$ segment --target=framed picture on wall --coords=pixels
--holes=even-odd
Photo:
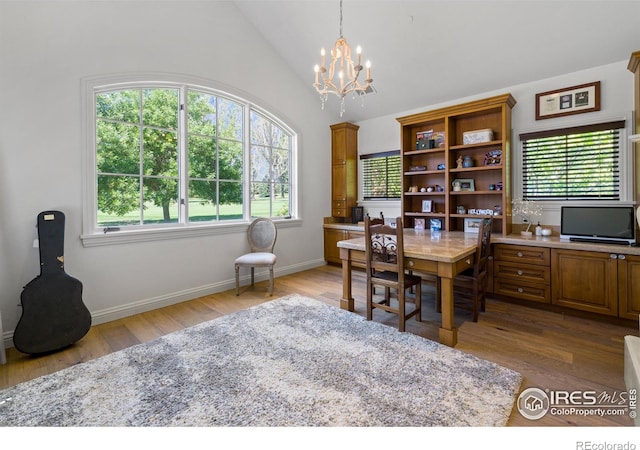
[[[536,120],[540,120],[545,119],[600,110],[600,81],[594,82],[536,94]]]

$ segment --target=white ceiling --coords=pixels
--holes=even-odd
[[[629,59],[631,53],[640,49],[640,1],[591,0],[573,1],[478,0],[467,1],[343,0],[343,35],[352,47],[362,46],[363,60],[370,59],[376,94],[364,95],[364,108],[360,99],[346,99],[346,111],[341,120],[357,121],[410,110],[503,88]],[[314,78],[313,66],[319,61],[319,49],[332,47],[339,35],[339,0],[234,0],[239,8],[312,91]],[[331,96],[326,107],[327,113],[339,117],[338,99]]]

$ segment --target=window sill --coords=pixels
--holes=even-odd
[[[250,223],[242,221],[225,224],[206,225],[198,226],[189,226],[169,228],[161,228],[130,230],[126,230],[104,233],[82,234],[80,238],[84,247],[93,247],[144,242],[196,237],[229,234],[241,232],[245,233]],[[286,219],[278,220],[274,220],[277,228],[285,228],[302,226],[302,219]]]

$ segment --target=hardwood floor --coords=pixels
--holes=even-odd
[[[456,323],[459,328],[457,349],[467,352],[520,372],[525,377],[521,388],[537,387],[543,390],[560,390],[571,391],[588,390],[612,394],[626,391],[623,378],[623,339],[626,334],[638,334],[637,328],[586,319],[565,314],[549,312],[489,299],[486,310],[476,324],[472,322],[469,312],[456,310]],[[292,293],[302,294],[338,307],[342,291],[341,269],[333,266],[324,266],[319,268],[276,278],[273,298],[267,295],[268,282],[259,282],[253,289],[244,286],[239,297],[231,290],[200,298],[92,327],[88,335],[70,348],[52,354],[34,357],[22,354],[13,348],[7,350],[8,363],[0,366],[0,389],[123,349],[169,333]],[[608,426],[633,425],[629,416],[600,417],[571,415],[559,417],[548,414],[540,420],[534,421],[523,418],[515,407],[508,424],[514,426],[530,426],[587,425]],[[437,341],[440,315],[435,312],[433,292],[425,285],[423,322],[419,323],[412,319],[407,322],[407,331]],[[365,288],[363,272],[353,272],[353,294],[356,301],[356,313],[365,316],[364,298]],[[382,311],[375,311],[373,320],[397,327],[396,316]]]

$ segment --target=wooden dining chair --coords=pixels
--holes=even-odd
[[[257,218],[249,226],[247,232],[247,237],[250,247],[250,252],[238,257],[235,261],[235,279],[236,295],[239,295],[239,275],[240,267],[250,267],[251,273],[251,286],[254,286],[254,271],[255,267],[269,267],[269,295],[273,295],[274,277],[274,266],[276,262],[276,256],[273,251],[277,237],[277,230],[273,220],[266,218]]]
[[[384,225],[385,223],[383,212],[381,211],[380,213],[380,217],[378,218],[370,218],[369,213],[367,213],[366,217],[369,217],[371,225]]]
[[[384,225],[385,223],[383,212],[381,210],[379,218],[370,218],[370,216],[368,212],[365,216],[370,219],[370,224],[373,225]],[[385,294],[387,301],[388,301],[390,293],[389,288],[385,288]],[[376,295],[375,285],[373,288],[373,295]]]
[[[367,285],[367,320],[372,320],[374,308],[378,308],[398,315],[398,328],[400,332],[405,332],[405,324],[408,319],[415,316],[417,321],[421,321],[421,277],[406,273],[404,267],[403,228],[401,216],[397,218],[395,228],[388,225],[372,225],[370,217],[365,217],[365,250]],[[379,302],[373,298],[373,290],[374,286],[384,287],[386,292],[393,288],[397,294],[397,305],[392,301],[389,295],[385,294],[385,298]],[[406,300],[406,290],[415,286],[415,297],[413,310]]]
[[[492,226],[493,222],[492,217],[488,216],[483,218],[479,228],[477,246],[475,254],[473,267],[469,268],[457,275],[454,279],[454,307],[458,307],[464,309],[470,309],[472,312],[473,321],[477,323],[479,312],[485,312],[486,295],[488,278],[488,264],[490,252]]]

